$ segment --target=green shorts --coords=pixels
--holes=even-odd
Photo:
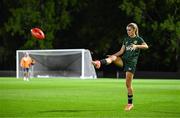
[[[133,73],[134,74],[136,70],[137,61],[132,59],[133,60],[127,59],[122,59],[123,61],[123,68],[126,73],[128,71]]]

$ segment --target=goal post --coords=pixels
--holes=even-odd
[[[50,50],[17,50],[16,53],[16,78],[22,78],[23,76],[23,70],[20,66],[20,61],[23,56],[24,52],[28,52],[30,57],[35,60],[36,63],[30,68],[30,77],[35,78],[39,78],[37,77],[44,78],[51,78],[70,77],[80,78],[84,79],[89,78],[93,79],[97,78],[96,72],[94,66],[91,64],[92,60],[91,54],[89,50],[85,49],[54,49]]]

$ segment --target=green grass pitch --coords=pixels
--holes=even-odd
[[[134,97],[134,109],[128,112],[124,111],[124,107],[127,102],[127,94],[124,79],[101,79],[91,80],[69,79],[62,79],[33,78],[28,82],[21,79],[11,78],[0,78],[0,117],[48,117],[71,118],[145,118],[176,118],[174,117],[180,118],[180,80],[161,80],[139,79],[133,79]]]

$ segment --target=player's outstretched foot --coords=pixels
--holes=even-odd
[[[133,109],[134,105],[132,104],[127,104],[125,107],[125,111],[129,111]]]
[[[95,68],[99,69],[101,66],[101,64],[99,60],[95,60],[97,61],[92,61],[92,63],[95,67]]]

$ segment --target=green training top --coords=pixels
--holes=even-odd
[[[139,45],[141,45],[143,42],[144,44],[144,42],[143,38],[142,38],[138,36],[137,36],[133,38],[128,37],[124,38],[123,44],[125,47],[125,51],[123,55],[123,59],[128,60],[130,59],[132,61],[136,61],[137,62],[139,56],[140,50],[141,49],[136,49],[135,51],[132,47],[132,44]]]

